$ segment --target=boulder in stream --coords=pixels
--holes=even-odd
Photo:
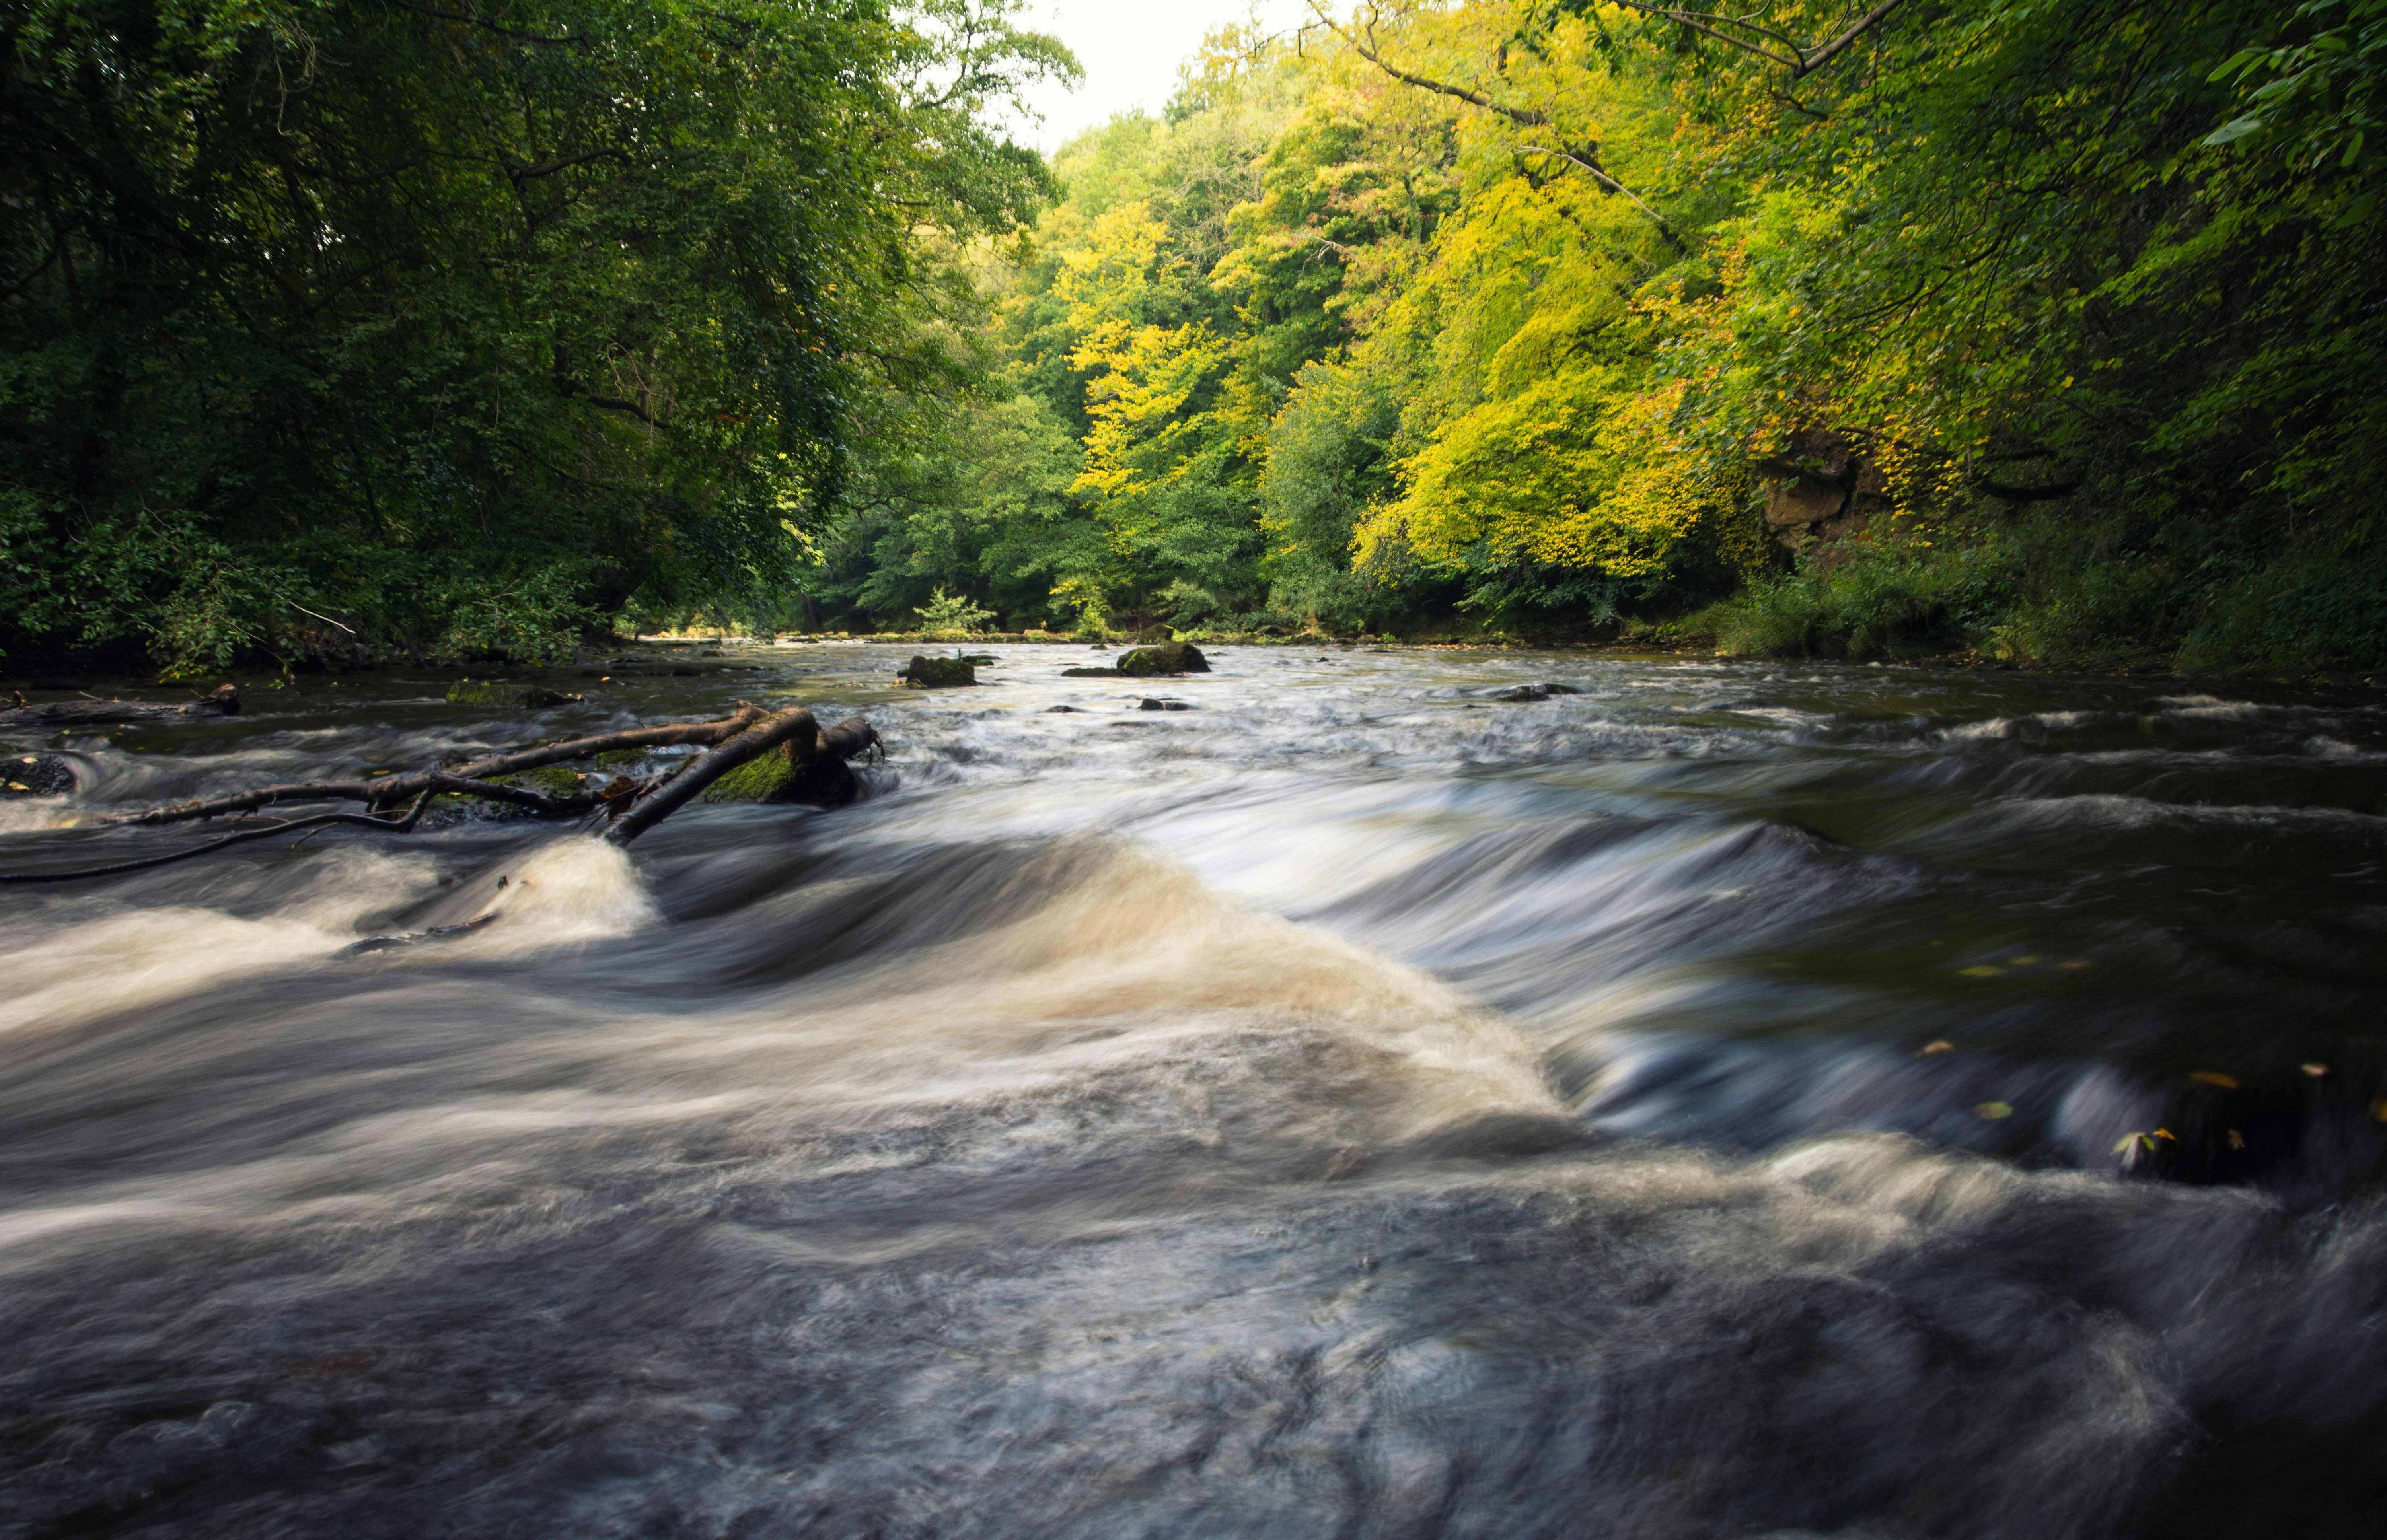
[[[916,655],[897,677],[906,688],[957,688],[976,685],[974,663],[966,658]]]
[[[1156,646],[1139,647],[1123,655],[1117,665],[1118,672],[1124,675],[1147,677],[1167,675],[1210,672],[1209,664],[1197,647],[1184,641],[1171,641]]]
[[[71,762],[64,755],[29,751],[14,746],[0,745],[0,796],[50,796],[69,794],[76,789]]]

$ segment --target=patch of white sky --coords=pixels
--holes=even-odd
[[[1305,0],[1036,0],[1016,20],[1020,27],[1056,35],[1074,54],[1085,73],[1074,89],[1058,82],[1042,82],[1029,93],[1029,102],[1043,121],[1013,123],[1017,139],[1049,154],[1085,130],[1138,108],[1157,117],[1178,87],[1180,66],[1198,51],[1205,36],[1220,28],[1257,21],[1263,32],[1289,33],[1309,16]]]

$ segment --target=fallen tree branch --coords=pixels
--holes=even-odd
[[[545,817],[562,817],[601,812],[610,818],[603,839],[625,845],[734,770],[774,750],[788,752],[799,771],[841,776],[844,789],[829,805],[859,793],[845,763],[879,742],[868,720],[856,716],[823,733],[808,708],[797,706],[770,713],[742,701],[736,714],[714,722],[669,724],[550,744],[458,765],[370,781],[284,783],[234,795],[95,821],[107,827],[152,827],[246,814],[279,802],[355,801],[385,810],[404,802],[404,812],[383,817],[371,813],[330,812],[269,821],[178,852],[95,866],[44,872],[0,873],[0,884],[51,882],[121,874],[171,865],[246,842],[339,826],[401,834],[416,828],[436,794],[458,794],[524,807]],[[490,778],[621,749],[681,745],[711,745],[710,749],[660,777],[555,795]]]
[[[442,775],[470,780],[481,780],[619,750],[721,742],[764,718],[762,709],[742,702],[735,715],[715,721],[634,729],[550,744],[472,762],[448,768],[371,780],[286,783],[217,798],[96,820],[98,824],[150,827],[249,812],[283,802],[355,801],[385,806],[404,802]]]
[[[714,781],[785,743],[800,763],[808,764],[835,754],[840,760],[857,755],[878,739],[865,719],[853,718],[834,730],[839,738],[834,748],[808,708],[795,705],[753,725],[699,759],[639,799],[636,805],[614,819],[603,837],[610,843],[624,846],[701,793]]]
[[[433,791],[425,789],[402,816],[392,819],[376,818],[365,814],[330,813],[299,819],[277,821],[263,827],[246,829],[183,851],[111,865],[51,872],[0,873],[0,884],[20,884],[67,880],[120,874],[170,865],[236,845],[300,830],[341,825],[393,832],[410,832],[428,805]]]
[[[42,728],[122,725],[136,722],[172,719],[203,719],[237,715],[242,708],[236,688],[228,683],[210,693],[187,702],[176,703],[86,699],[34,704],[24,703],[21,694],[15,695],[16,706],[0,711],[0,729]]]

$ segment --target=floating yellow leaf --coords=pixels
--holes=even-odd
[[[2153,1131],[2153,1137],[2177,1142],[2177,1137],[2165,1128],[2159,1128]]]
[[[2218,1072],[2191,1072],[2189,1078],[2192,1080],[2224,1089],[2234,1090],[2239,1089],[2241,1082],[2233,1077]]]
[[[2234,1150],[2243,1150],[2246,1146],[2246,1142],[2240,1130],[2231,1128],[2228,1132],[2228,1141],[2230,1148]]]
[[[2011,1116],[2014,1110],[2010,1104],[1998,1101],[1981,1103],[1974,1109],[1979,1117],[1989,1119],[2000,1119]],[[2382,1102],[2387,1102],[2387,1098],[2382,1098]]]
[[[1983,965],[1960,969],[1960,976],[1970,978],[1989,978],[1999,976],[2003,970],[1995,966]]]
[[[2081,970],[2092,968],[2097,965],[2092,960],[2072,960],[2058,964],[2059,967],[2065,970]]]
[[[2317,1062],[2305,1062],[2301,1067],[2302,1071],[2309,1077],[2319,1078],[2330,1073],[2328,1065]]]
[[[1937,1040],[1922,1047],[1920,1053],[1924,1055],[1930,1055],[1952,1051],[1954,1046],[1951,1042],[1945,1040]]]
[[[2026,966],[2035,965],[2043,959],[2038,954],[2017,955],[2009,959],[2012,965],[2017,966]]]
[[[2382,1096],[2373,1102],[2371,1110],[2375,1119],[2387,1124],[2387,1096]]]

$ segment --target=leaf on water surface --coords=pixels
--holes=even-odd
[[[2330,1072],[2329,1067],[2323,1063],[2314,1062],[2305,1062],[2300,1066],[2302,1072],[2309,1077],[2318,1078],[2325,1076]]]
[[[2372,1103],[2371,1111],[2375,1119],[2387,1124],[2387,1095],[2377,1099]]]
[[[2004,1118],[2012,1115],[2014,1110],[2010,1104],[1999,1101],[1989,1101],[1977,1105],[1974,1110],[1982,1117],[1992,1120]]]
[[[1969,978],[1989,978],[2000,976],[2004,970],[1995,966],[1981,965],[1960,969],[1960,976]]]
[[[2190,1073],[2189,1078],[2193,1081],[2229,1090],[2240,1089],[2241,1083],[2238,1079],[2229,1075],[2216,1072],[2199,1071]]]
[[[2239,1130],[2233,1128],[2227,1130],[2229,1145],[2232,1150],[2242,1150],[2246,1148],[2246,1142]]]
[[[1936,1040],[1923,1047],[1920,1051],[1921,1055],[1926,1056],[1953,1051],[1954,1045],[1947,1040]]]
[[[2017,955],[2009,959],[2011,965],[2016,966],[2027,966],[2035,965],[2042,960],[2041,956],[2038,954]]]
[[[2058,964],[2059,967],[2065,970],[2083,970],[2092,968],[2097,965],[2092,961],[2089,960],[2073,960]]]

